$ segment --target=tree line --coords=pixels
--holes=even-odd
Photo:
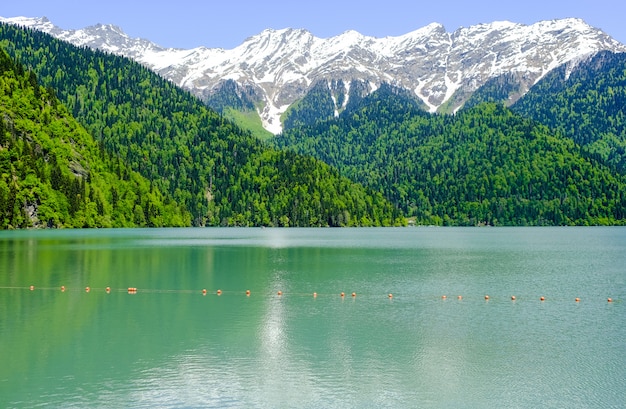
[[[349,180],[319,161],[276,150],[208,108],[198,99],[140,65],[125,58],[74,46],[33,30],[0,24],[0,44],[11,56],[36,74],[42,85],[55,91],[58,99],[100,145],[102,150],[120,161],[121,165],[144,176],[154,188],[164,192],[191,215],[191,224],[196,226],[277,225],[295,226],[392,225],[404,223],[403,215],[378,193]],[[267,189],[267,180],[258,175],[267,175],[273,186]],[[307,180],[308,185],[303,189],[301,180]],[[312,179],[308,172],[319,176]]]

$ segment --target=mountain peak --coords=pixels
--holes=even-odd
[[[247,39],[240,45],[230,50],[199,47],[191,50],[164,49],[146,40],[130,38],[117,26],[102,25],[82,30],[62,30],[41,19],[14,18],[0,20],[32,27],[44,31],[77,45],[98,48],[134,59],[204,99],[218,90],[224,81],[231,80],[260,97],[257,106],[265,128],[275,133],[281,132],[280,117],[290,105],[301,98],[319,81],[342,81],[345,85],[354,80],[364,83],[369,90],[377,89],[382,83],[391,83],[412,91],[432,112],[439,109],[456,110],[477,89],[488,80],[506,73],[518,74],[525,82],[521,88],[526,90],[554,68],[563,64],[600,51],[626,52],[626,46],[578,18],[541,21],[530,25],[501,21],[460,28],[449,34],[442,24],[433,23],[401,36],[380,38],[369,37],[353,30],[325,39],[316,37],[305,29],[268,29]]]

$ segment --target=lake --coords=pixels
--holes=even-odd
[[[0,407],[244,408],[623,408],[626,401],[626,228],[418,228],[302,229],[165,229],[26,231],[0,232]]]

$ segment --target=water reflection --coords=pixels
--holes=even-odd
[[[0,347],[0,406],[109,407],[518,407],[617,407],[626,400],[625,346],[626,229],[584,229],[572,238],[577,229],[371,229],[347,230],[305,229],[226,229],[164,230],[141,231],[26,233],[7,239],[6,233],[0,234]],[[117,290],[137,286],[138,294],[101,290],[108,285]],[[617,301],[607,305],[607,294]],[[85,294],[86,284],[95,289]],[[37,291],[27,290],[35,282]]]

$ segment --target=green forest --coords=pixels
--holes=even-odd
[[[40,86],[34,73],[25,71],[21,65],[16,65],[4,51],[0,51],[0,228],[55,227],[131,227],[184,226],[190,224],[190,215],[182,210],[169,196],[163,194],[149,181],[130,169],[118,159],[104,152],[87,132],[74,119],[56,97],[54,91]]]
[[[124,58],[73,46],[36,31],[0,24],[0,45],[10,56],[36,75],[42,85],[56,94],[58,99],[95,140],[101,150],[119,162],[120,166],[139,173],[149,181],[152,189],[166,193],[195,226],[384,226],[405,224],[405,220],[401,212],[379,193],[349,180],[321,161],[272,148],[207,107],[198,99],[136,63]]]
[[[417,224],[474,226],[483,225],[626,225],[626,56],[607,52],[552,71],[510,108],[503,105],[520,92],[519,78],[504,74],[478,90],[463,109],[453,114],[430,114],[410,92],[384,83],[368,96],[364,84],[352,81],[349,96],[342,81],[321,82],[283,115],[284,134],[269,138],[243,129],[222,114],[237,112],[253,127],[261,127],[246,112],[255,113],[255,94],[226,81],[220,92],[204,102],[129,59],[98,51],[76,47],[36,31],[0,24],[1,75],[0,82],[0,194],[1,228],[68,227],[201,226],[404,226],[408,219]]]
[[[544,79],[535,86],[518,102],[511,107],[516,112],[545,124],[562,134],[572,139],[587,152],[623,174],[626,174],[626,54],[622,53],[601,52],[574,67],[562,66],[548,73]]]
[[[435,115],[426,113],[412,100],[393,91],[393,87],[384,86],[363,100],[354,110],[346,110],[339,118],[287,131],[275,139],[276,146],[313,155],[338,168],[342,174],[382,192],[391,201],[419,224],[452,225],[593,225],[624,224],[626,220],[626,185],[624,177],[596,158],[586,154],[574,141],[535,121],[523,117],[500,104],[483,103],[453,115]]]

